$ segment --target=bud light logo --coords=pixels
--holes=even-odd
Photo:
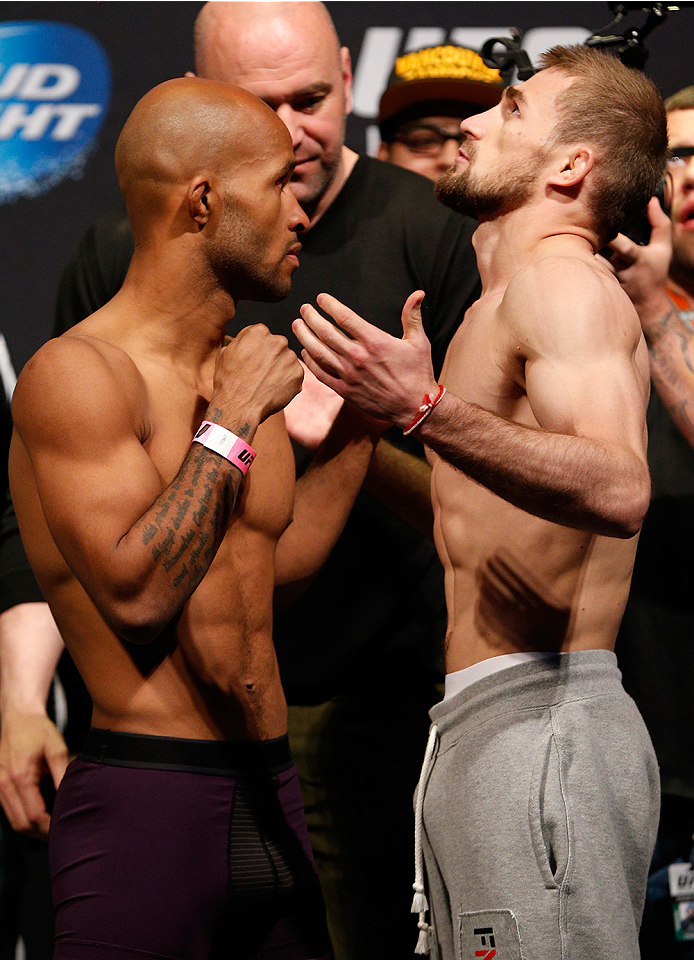
[[[0,203],[43,193],[69,175],[78,176],[94,144],[107,110],[110,90],[110,68],[104,51],[95,38],[77,26],[46,22],[0,22]]]

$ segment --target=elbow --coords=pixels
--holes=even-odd
[[[127,600],[113,600],[109,603],[100,605],[100,612],[109,627],[118,638],[134,645],[146,645],[152,643],[161,633],[171,618],[163,615],[156,605],[140,597]]]
[[[630,539],[636,536],[640,530],[650,505],[650,479],[645,465],[642,474],[615,492],[609,525],[610,529],[606,531],[607,535],[622,539]]]

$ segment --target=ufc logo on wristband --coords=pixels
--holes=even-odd
[[[204,420],[191,442],[197,442],[228,460],[245,475],[256,456],[256,452],[251,446],[229,430],[217,424]]]

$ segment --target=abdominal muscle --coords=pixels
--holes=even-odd
[[[435,516],[435,540],[445,571],[449,623],[446,645],[446,673],[451,673],[491,657],[514,652],[541,651],[563,652],[592,649],[612,649],[628,593],[637,539],[619,540],[568,528],[534,516],[509,504],[437,457],[433,463],[432,494]]]
[[[250,531],[223,543],[206,576],[179,615],[151,644],[135,645],[122,640],[111,631],[77,580],[71,575],[47,590],[58,626],[93,701],[92,726],[119,731],[197,739],[264,739],[286,734],[286,710],[272,638],[272,602],[275,540]],[[235,562],[235,556],[244,558],[243,564]]]

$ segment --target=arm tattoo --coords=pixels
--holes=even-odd
[[[148,514],[147,519],[139,522],[141,542],[150,547],[152,557],[170,577],[171,586],[185,594],[185,599],[193,592],[207,571],[225,532],[227,521],[236,500],[242,477],[240,471],[230,465],[228,469],[223,467],[224,461],[216,454],[201,445],[194,444],[189,451],[176,478],[159,497]]]
[[[685,324],[677,308],[673,305],[657,322],[658,334],[649,341],[649,352],[651,364],[651,373],[654,384],[668,412],[688,442],[694,447],[694,335]]]

